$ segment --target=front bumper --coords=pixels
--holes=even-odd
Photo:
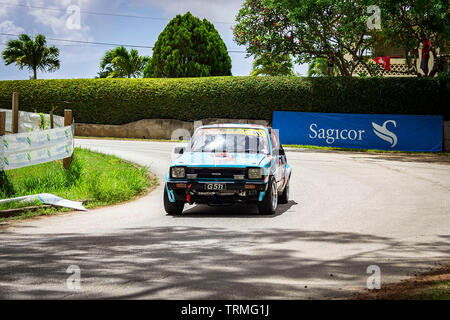
[[[259,181],[208,181],[187,180],[167,181],[166,183],[169,195],[173,195],[173,201],[184,201],[190,203],[202,203],[213,204],[241,202],[248,203],[253,203],[261,201],[267,189],[267,182]],[[206,190],[206,184],[225,184],[225,189],[218,191]]]

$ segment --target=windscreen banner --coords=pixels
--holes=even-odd
[[[279,130],[280,139],[282,144],[301,145],[309,145],[329,147],[407,151],[426,152],[437,152],[442,151],[443,130],[443,116],[399,115],[357,114],[295,112],[275,111],[273,115],[273,128]]]

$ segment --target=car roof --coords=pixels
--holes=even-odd
[[[222,127],[229,128],[243,128],[262,129],[270,129],[270,127],[265,126],[256,124],[252,124],[232,123],[227,123],[225,124],[214,124],[206,125],[198,127],[198,129],[209,128],[224,128]]]

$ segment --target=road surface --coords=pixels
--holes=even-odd
[[[137,200],[116,206],[35,219],[12,224],[0,230],[0,298],[73,299],[99,298],[226,299],[309,299],[343,298],[366,287],[368,278],[367,267],[376,265],[381,269],[381,284],[400,280],[450,258],[450,163],[448,157],[422,158],[397,155],[290,150],[286,154],[293,169],[290,203],[279,206],[276,216],[259,216],[256,207],[237,206],[222,208],[212,208],[205,206],[188,206],[182,216],[174,217],[165,214],[162,204],[162,184],[153,192]],[[116,155],[146,166],[162,180],[170,162],[173,143],[157,142],[78,139],[76,145]],[[79,266],[80,288],[73,280]]]

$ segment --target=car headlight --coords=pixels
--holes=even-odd
[[[172,167],[171,170],[171,177],[174,178],[184,178],[185,176],[185,168],[183,167]]]
[[[248,178],[251,180],[261,179],[263,176],[263,172],[262,168],[249,168],[248,171]]]

